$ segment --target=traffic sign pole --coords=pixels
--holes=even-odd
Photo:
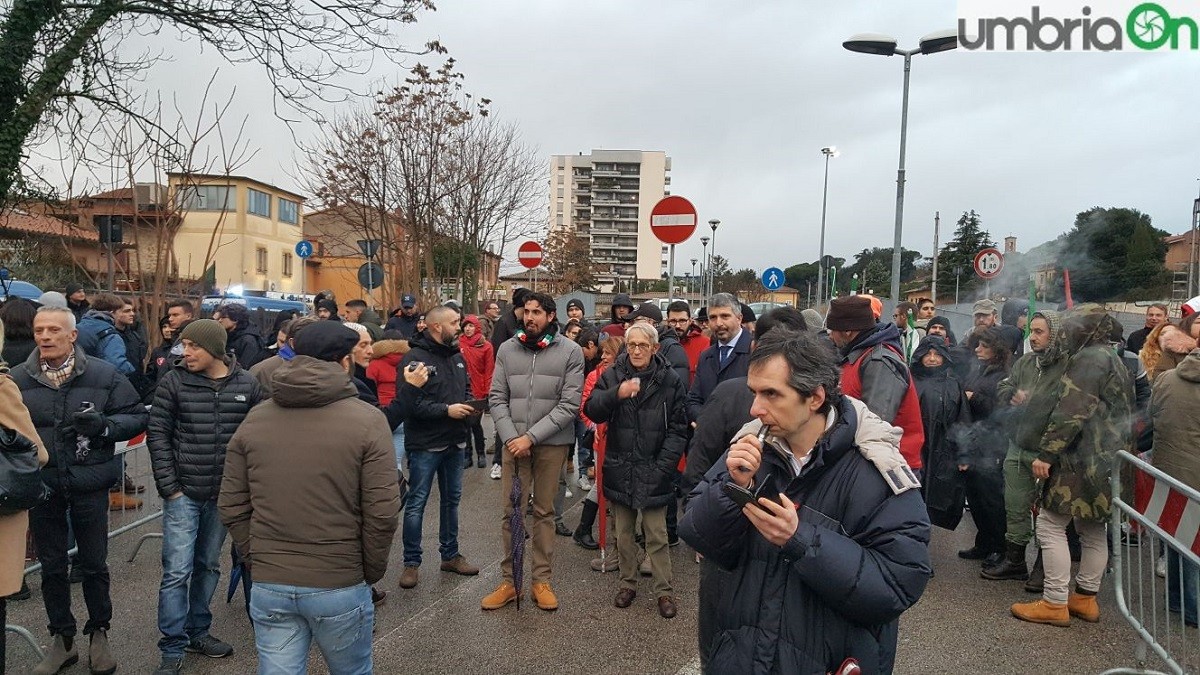
[[[663,243],[669,245],[668,282],[668,299],[673,299],[673,294],[675,275],[675,245],[686,241],[695,231],[697,220],[696,208],[686,198],[676,195],[670,195],[657,202],[651,212],[651,231]]]
[[[674,300],[673,294],[675,274],[675,253],[676,245],[672,243],[669,248],[669,263],[667,297],[669,301]]]

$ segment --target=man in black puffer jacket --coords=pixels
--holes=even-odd
[[[111,365],[100,359],[88,356],[76,344],[75,316],[65,308],[42,307],[35,316],[33,328],[38,348],[26,361],[11,372],[50,458],[41,475],[52,494],[49,499],[30,511],[30,524],[42,569],[42,593],[54,642],[35,672],[54,672],[79,657],[75,645],[76,621],[71,611],[71,593],[68,578],[68,517],[78,546],[75,565],[82,572],[84,596],[89,618],[82,632],[90,637],[89,662],[93,672],[113,672],[117,666],[108,646],[107,635],[112,616],[107,559],[108,541],[108,490],[121,479],[121,463],[114,455],[116,442],[131,439],[146,429],[147,415],[132,384]]]
[[[223,476],[227,444],[252,407],[266,398],[256,378],[226,354],[227,332],[214,320],[202,319],[189,323],[180,336],[184,355],[162,379],[155,392],[147,437],[157,489],[163,500],[162,579],[159,592],[159,646],[163,659],[159,671],[175,672],[181,666],[185,649],[212,657],[228,656],[233,648],[209,634],[212,617],[208,607],[220,577],[220,555],[226,532],[218,517],[217,501]]]
[[[234,303],[228,303],[220,307],[214,314],[214,319],[228,332],[227,343],[227,350],[242,368],[247,370],[271,355],[265,348],[263,339],[257,327],[251,322],[249,312],[245,305]]]
[[[811,334],[775,329],[755,345],[746,383],[756,395],[751,413],[758,418],[745,426],[732,446],[695,489],[680,525],[680,536],[722,571],[701,597],[701,663],[707,673],[821,675],[838,670],[848,658],[856,659],[865,673],[890,673],[893,667],[900,614],[919,600],[932,573],[928,554],[929,522],[916,482],[889,480],[888,476],[904,465],[893,428],[880,420],[860,402],[838,393],[838,368],[829,352]],[[761,497],[743,507],[727,492],[729,483]]]
[[[638,546],[635,540],[639,513],[660,614],[664,618],[673,618],[677,612],[671,586],[672,576],[666,517],[668,503],[674,502],[677,465],[686,448],[688,428],[685,384],[658,351],[657,331],[646,323],[635,323],[626,330],[626,351],[601,376],[585,407],[587,417],[597,423],[608,423],[608,438],[603,466],[603,491],[614,513],[621,586],[614,601],[618,608],[628,608],[635,596],[639,573]]]

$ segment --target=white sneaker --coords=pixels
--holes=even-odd
[[[494,480],[500,480],[502,476],[502,470],[500,464],[493,464],[491,470],[490,474],[490,478]]]
[[[592,488],[591,483],[585,474],[580,476],[578,480],[578,485],[581,490],[585,492],[589,492]]]
[[[564,494],[565,498],[570,498],[574,495],[570,489],[566,489]]]
[[[1166,578],[1167,574],[1167,560],[1165,556],[1160,556],[1157,560],[1155,571],[1156,576],[1160,578]]]

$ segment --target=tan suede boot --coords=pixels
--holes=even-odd
[[[90,637],[89,660],[89,668],[92,675],[110,675],[117,670],[117,663],[112,655],[107,637],[107,630],[99,629],[92,633]]]
[[[483,598],[481,605],[482,609],[487,610],[493,610],[501,608],[517,600],[518,592],[514,585],[508,582],[504,582],[499,585],[495,591]]]
[[[1068,609],[1071,616],[1077,617],[1085,621],[1095,623],[1099,621],[1100,613],[1097,600],[1096,595],[1087,595],[1076,593],[1070,593],[1068,603]]]
[[[66,668],[78,662],[78,653],[73,638],[70,639],[71,643],[69,648],[66,643],[68,639],[56,634],[50,647],[41,662],[31,671],[32,675],[53,675]]]
[[[1012,605],[1011,610],[1013,616],[1024,621],[1046,624],[1063,627],[1070,627],[1070,615],[1067,604],[1059,604],[1047,602],[1043,598],[1029,603],[1017,603]]]

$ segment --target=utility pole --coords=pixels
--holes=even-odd
[[[935,222],[933,246],[932,266],[931,299],[936,307],[937,301],[937,288],[939,248],[940,212],[935,212]]]

